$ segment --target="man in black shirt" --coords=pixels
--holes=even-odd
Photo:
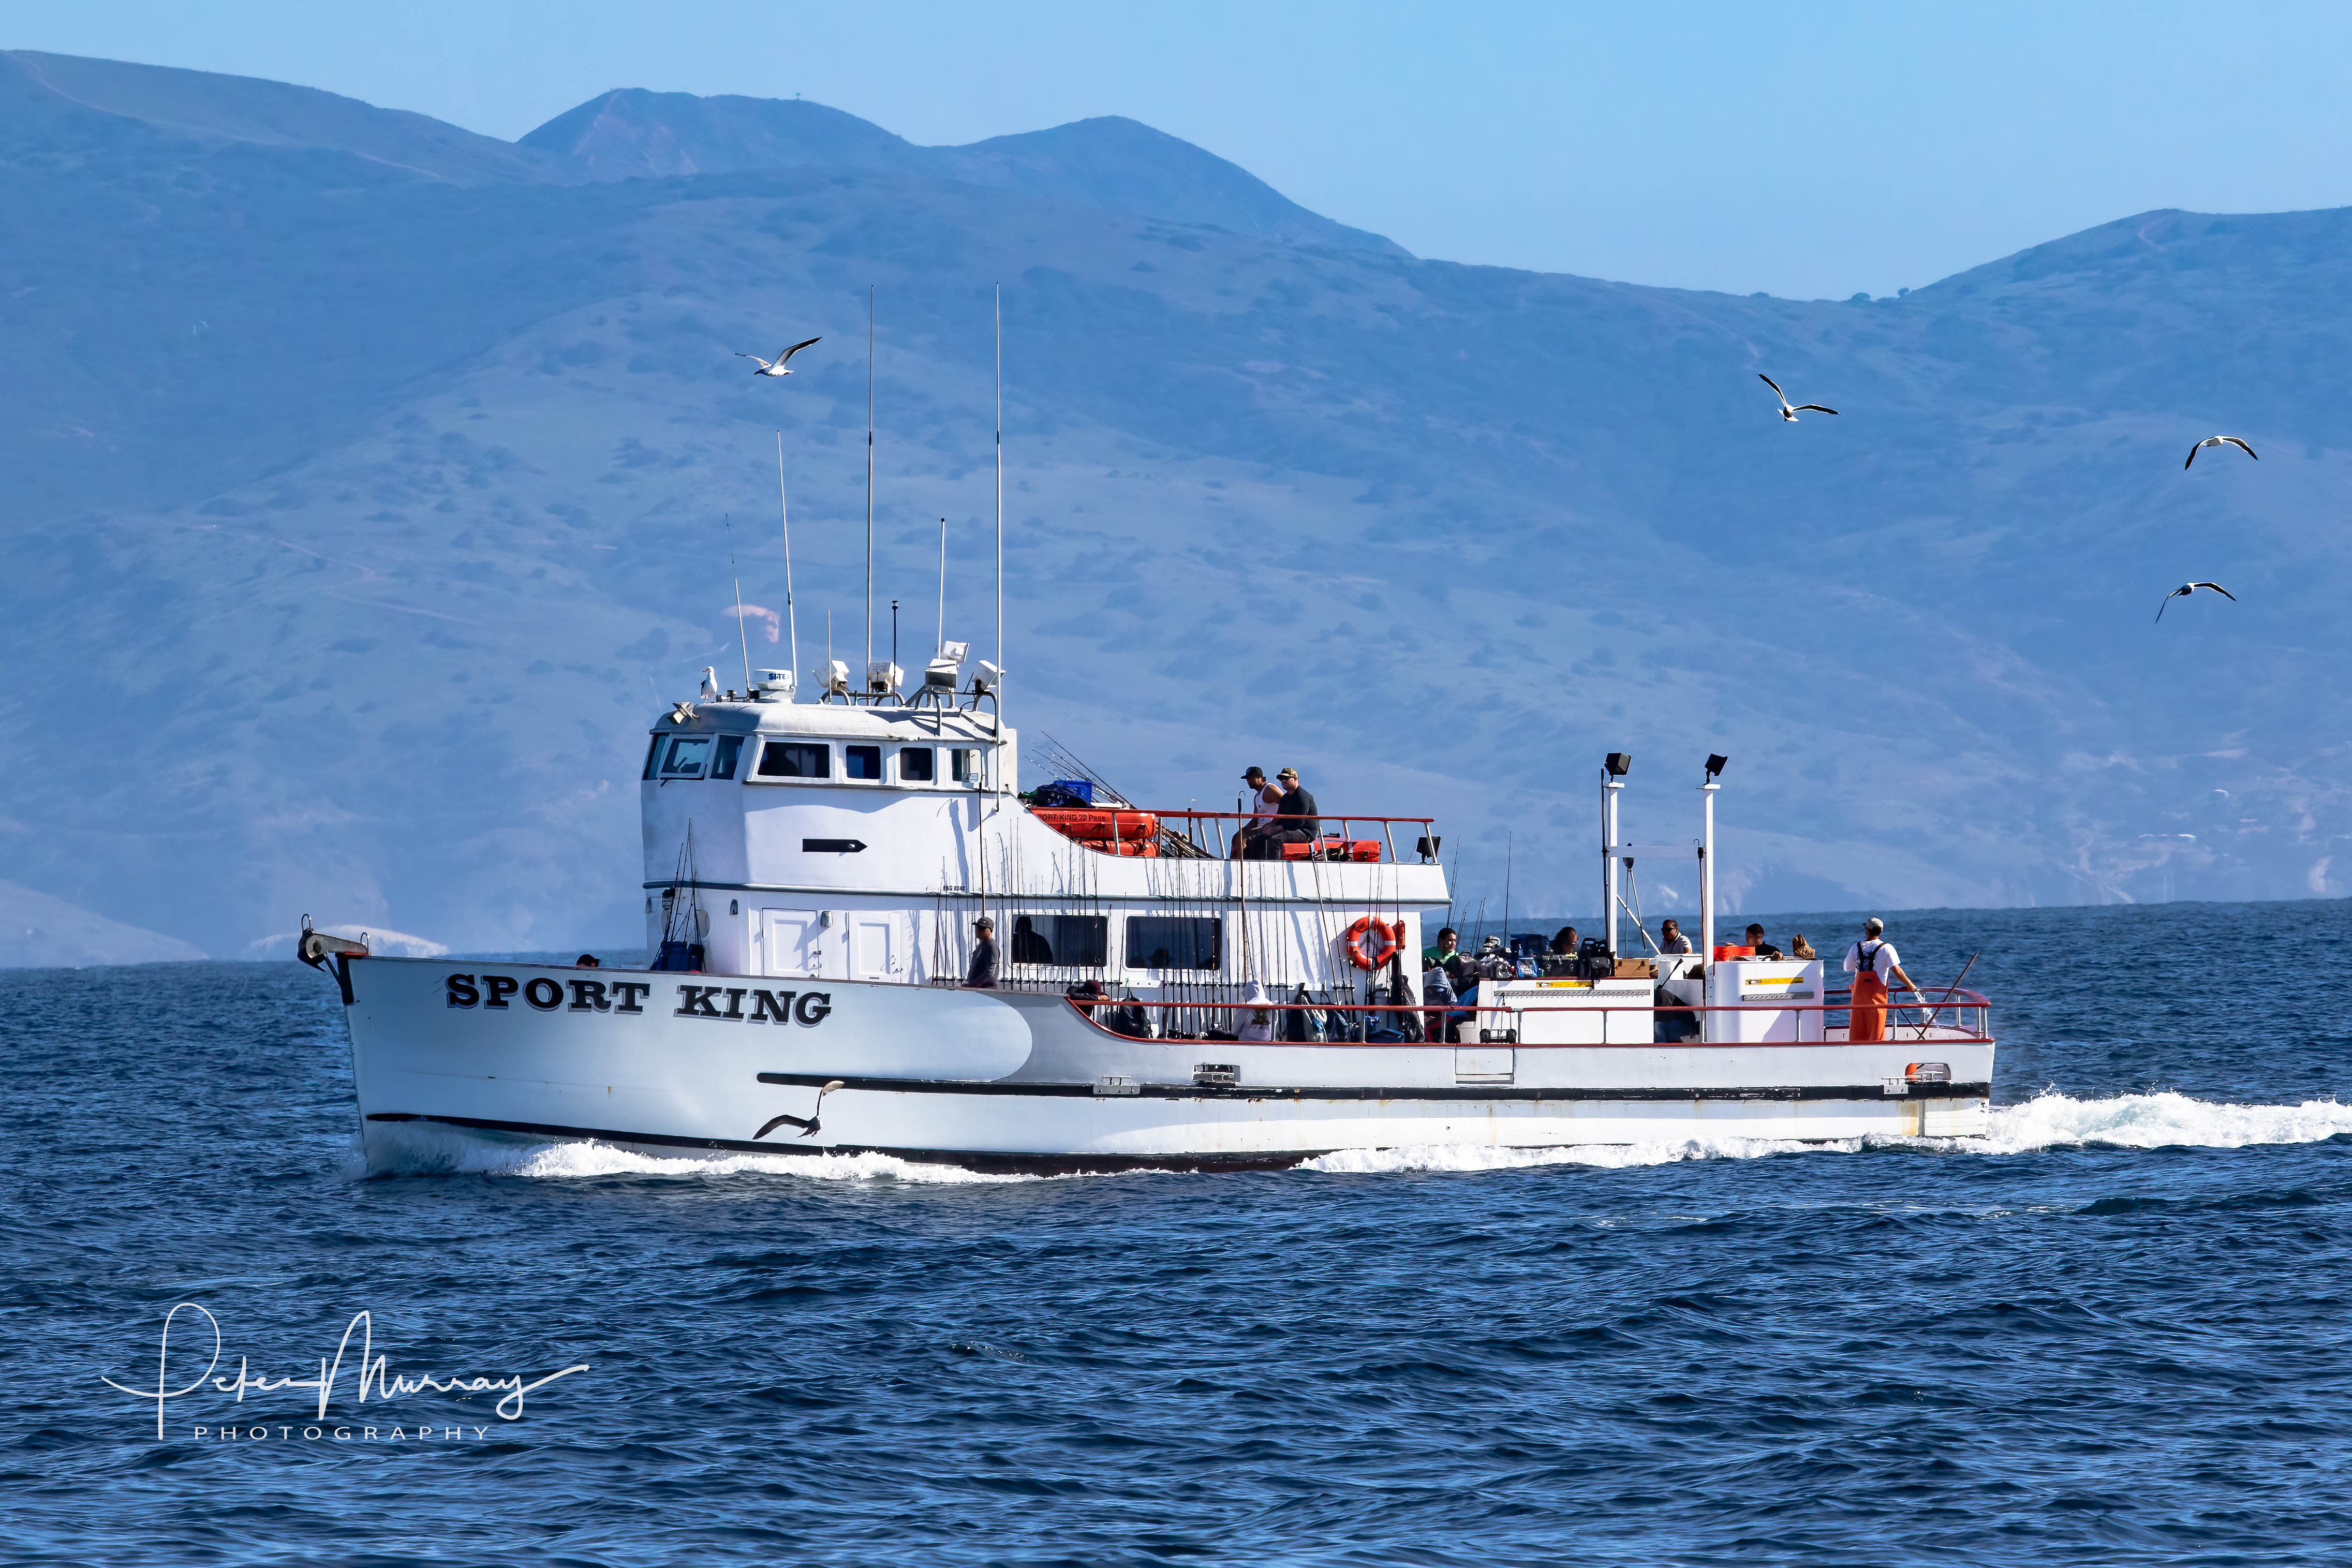
[[[964,986],[968,988],[993,988],[997,985],[999,967],[998,947],[993,936],[992,920],[982,916],[974,924],[975,943]]]
[[[1752,923],[1746,929],[1744,944],[1754,950],[1754,956],[1760,959],[1780,960],[1785,956],[1781,949],[1765,940],[1765,929],[1759,923]]]
[[[1253,836],[1254,842],[1269,846],[1269,858],[1280,858],[1280,845],[1290,843],[1313,843],[1319,836],[1318,808],[1313,795],[1304,788],[1295,769],[1286,766],[1277,775],[1277,781],[1284,792],[1276,816],[1265,833]]]

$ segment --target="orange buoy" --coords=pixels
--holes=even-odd
[[[1359,968],[1369,971],[1378,970],[1390,963],[1401,947],[1403,936],[1403,923],[1401,919],[1391,926],[1372,916],[1364,916],[1347,930],[1344,941],[1348,957]]]

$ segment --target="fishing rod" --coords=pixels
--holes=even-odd
[[[1927,1030],[1933,1026],[1935,1015],[1958,991],[1981,952],[1979,949],[1967,963],[1954,982],[1945,990],[1943,1001],[1927,1009],[1927,1021],[1917,1026],[1919,1033],[1916,1037],[1922,1039],[1927,1038]]]

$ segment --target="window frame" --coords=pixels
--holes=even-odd
[[[843,782],[865,784],[878,784],[886,782],[884,775],[885,764],[883,748],[879,742],[845,742],[841,748],[844,766],[842,776]],[[858,754],[871,752],[872,773],[863,774],[854,771],[856,764],[861,760]]]
[[[787,784],[833,781],[831,744],[825,741],[807,738],[775,737],[762,739],[760,752],[751,770],[745,776],[747,782]],[[765,772],[764,765],[770,748],[793,747],[814,752],[822,761],[824,771],[814,774]]]
[[[1213,916],[1150,915],[1129,914],[1122,932],[1124,942],[1121,968],[1156,973],[1223,973],[1223,917]],[[1171,963],[1162,965],[1144,963],[1139,955],[1152,951],[1152,947],[1139,940],[1137,927],[1147,921],[1180,921],[1197,927],[1207,926],[1213,933],[1208,955],[1211,961],[1207,964]]]
[[[937,755],[935,747],[928,745],[901,745],[897,749],[898,767],[897,782],[902,784],[934,785],[937,782]],[[912,754],[921,754],[926,760],[926,773],[919,778],[909,778],[905,772],[905,760]]]
[[[1007,962],[1026,968],[1049,969],[1108,970],[1110,966],[1110,916],[1107,914],[1072,914],[1032,910],[1013,915],[1007,939]],[[1094,924],[1097,928],[1087,946],[1098,948],[1099,957],[1078,959],[1063,956],[1072,944],[1065,940],[1064,922]],[[1050,956],[1044,960],[1013,957],[1013,951],[1024,934],[1044,942]],[[1048,921],[1049,935],[1038,931],[1036,926]],[[1031,930],[1024,933],[1020,929],[1022,921],[1031,923]]]
[[[731,782],[738,777],[743,743],[747,737],[741,734],[722,734],[718,737],[709,765],[704,776],[709,780]]]
[[[709,776],[709,769],[716,752],[719,735],[709,732],[674,734],[660,738],[667,742],[656,777],[662,782],[700,780]],[[678,772],[674,765],[677,752],[680,746],[696,743],[707,749],[692,772]]]

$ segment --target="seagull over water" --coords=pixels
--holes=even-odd
[[[2227,445],[2234,446],[2244,451],[2249,457],[2259,460],[2258,456],[2247,442],[2234,436],[2215,436],[2204,438],[2193,446],[2184,465],[2184,470],[2192,465],[2197,453],[2204,448]]]
[[[2235,603],[2235,596],[2216,582],[2199,581],[2186,584],[2169,593],[2160,604],[2157,622],[2160,623],[2164,609],[2168,606],[2170,598],[2190,596],[2197,589],[2208,589],[2221,594]]]
[[[792,374],[788,367],[788,361],[800,351],[822,341],[820,336],[785,348],[772,363],[754,354],[737,352],[736,357],[751,357],[760,367],[751,374],[765,376],[783,376]]]
[[[1780,401],[1780,413],[1784,421],[1796,423],[1798,411],[1815,411],[1834,416],[1840,411],[1821,405],[1809,403],[1804,405],[1791,406],[1779,385],[1769,376],[1759,373],[1760,378],[1776,395]]]

